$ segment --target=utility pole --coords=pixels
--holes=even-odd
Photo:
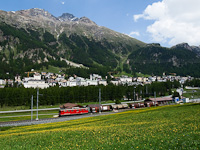
[[[39,120],[38,115],[38,105],[39,99],[39,95],[41,95],[43,94],[39,94],[39,88],[37,88],[37,112],[36,121],[38,121]]]
[[[134,102],[135,100],[135,88],[137,87],[134,87]]]
[[[101,113],[101,88],[99,88],[99,113]]]
[[[39,97],[39,88],[37,88],[37,110],[36,121],[40,120],[39,119],[38,116],[38,103],[39,99],[38,101]]]
[[[148,93],[148,86],[146,84],[146,96]]]
[[[33,119],[33,96],[32,94],[31,101],[31,122]]]
[[[156,106],[156,92],[154,92],[155,106]]]

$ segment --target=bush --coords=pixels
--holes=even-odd
[[[118,98],[116,101],[115,99],[115,104],[121,104],[121,102]]]

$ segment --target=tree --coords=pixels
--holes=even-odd
[[[179,93],[175,91],[172,96],[172,98],[178,97],[181,98]]]
[[[115,104],[121,104],[121,102],[118,98],[116,101],[115,99]]]

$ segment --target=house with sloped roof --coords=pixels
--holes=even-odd
[[[67,109],[71,109],[75,107],[82,108],[83,108],[83,106],[73,103],[67,103],[65,104],[60,106],[60,108]]]

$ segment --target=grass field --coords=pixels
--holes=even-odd
[[[111,150],[118,149],[122,150],[137,149],[153,149],[151,150],[160,149],[187,149],[196,150],[200,149],[200,104],[186,104],[182,105],[175,105],[149,108],[127,111],[110,115],[86,118],[70,121],[55,123],[37,125],[18,127],[9,127],[1,128],[0,137],[0,150],[15,149],[80,149],[87,150],[106,149]]]
[[[182,94],[184,95],[182,96],[187,97],[191,99],[196,99],[200,97],[200,90],[184,90],[187,92]]]
[[[59,73],[60,70],[66,69],[67,68],[62,68],[49,65],[47,70],[45,67],[38,71],[43,72],[48,72],[55,73]]]

